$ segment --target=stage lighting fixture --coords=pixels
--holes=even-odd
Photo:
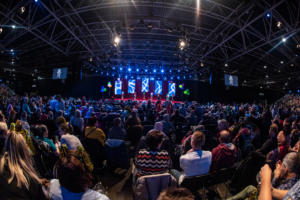
[[[148,71],[148,69],[145,69],[146,74]]]
[[[284,64],[284,61],[279,62],[282,64]]]
[[[271,16],[270,12],[267,12],[266,17],[268,18],[272,17]]]
[[[3,31],[3,28],[1,26],[0,29],[0,35]]]
[[[161,73],[164,73],[164,69],[161,69]]]
[[[294,66],[293,62],[292,64],[290,64],[291,67],[295,67]]]
[[[202,61],[200,64],[201,67],[204,67],[204,63]]]
[[[124,70],[122,69],[124,68],[120,67],[120,71]]]
[[[14,52],[13,48],[12,50],[11,48],[10,52]]]
[[[269,78],[269,76],[267,75],[264,77]]]
[[[264,69],[267,69],[267,66],[265,64]]]
[[[156,69],[154,69],[153,72],[156,73]]]
[[[14,25],[10,26],[14,29],[17,27]]]
[[[285,43],[287,40],[284,36],[282,39],[282,43],[283,41]]]
[[[93,62],[93,58],[91,56],[89,59],[89,62]]]
[[[278,21],[277,24],[277,26],[280,30],[282,23],[283,22]]]
[[[181,39],[179,43],[179,49],[182,50],[184,49],[186,45],[186,41],[182,39]]]
[[[121,40],[120,36],[115,36],[114,40],[113,43],[114,41],[114,45],[116,48],[119,44]]]
[[[130,68],[128,68],[128,72],[131,72],[133,70]]]
[[[20,9],[20,13],[23,14],[25,11],[25,7],[23,5]]]
[[[139,72],[139,68],[138,69],[137,67],[136,72]]]
[[[172,70],[169,70],[170,73],[172,73]]]
[[[224,66],[227,67],[228,67],[228,64],[226,62]]]
[[[300,48],[300,44],[298,44],[297,43],[296,48]]]

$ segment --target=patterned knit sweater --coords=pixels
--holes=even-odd
[[[171,160],[170,156],[168,152],[164,150],[160,151],[151,151],[147,149],[141,149],[137,154],[135,158],[135,163],[138,177],[148,175],[159,174],[167,172],[171,167]]]

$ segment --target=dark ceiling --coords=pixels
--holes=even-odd
[[[0,64],[2,69],[13,74],[29,74],[37,78],[50,78],[52,68],[65,66],[71,68],[76,60],[87,74],[120,75],[119,65],[133,67],[132,75],[147,75],[155,69],[159,72],[163,68],[165,77],[170,76],[207,81],[211,72],[222,74],[224,72],[238,75],[240,83],[244,85],[278,89],[285,89],[297,86],[300,78],[300,64],[298,55],[300,42],[300,0],[295,0],[125,0],[0,0],[0,7]],[[120,35],[122,41],[117,48],[113,44],[113,40],[116,35]],[[185,40],[187,44],[183,51],[178,48],[180,40]],[[282,42],[282,38],[286,38],[286,42]],[[22,6],[26,10],[21,12]],[[140,68],[139,73],[134,70]],[[277,26],[280,21],[281,27]]]

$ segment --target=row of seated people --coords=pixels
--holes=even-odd
[[[266,161],[274,170],[278,163],[282,162],[289,151],[299,151],[299,134],[298,119],[294,118],[292,124],[289,119],[273,119],[273,124],[270,125],[269,135],[264,132],[259,133],[257,121],[261,121],[254,111],[248,118],[252,119],[252,124],[241,122],[229,128],[229,122],[222,120],[218,120],[218,133],[210,127],[210,123],[205,123],[206,113],[202,118],[201,126],[195,127],[182,139],[182,144],[178,144],[182,137],[178,130],[178,119],[176,124],[170,121],[170,115],[162,114],[157,123],[150,125],[153,130],[143,131],[137,112],[132,111],[124,119],[117,117],[111,118],[113,126],[105,130],[106,134],[97,126],[98,122],[103,123],[101,119],[94,116],[87,119],[83,127],[79,129],[79,134],[71,127],[76,124],[74,118],[70,118],[69,124],[59,113],[54,114],[57,118],[55,124],[57,132],[49,131],[50,140],[47,136],[49,126],[38,126],[41,133],[34,134],[26,120],[26,114],[22,114],[22,120],[10,127],[11,131],[22,135],[31,154],[35,159],[36,167],[40,173],[43,163],[39,159],[40,154],[47,158],[43,151],[39,152],[42,145],[34,139],[41,140],[48,145],[51,151],[58,156],[67,154],[66,146],[70,151],[77,151],[78,147],[84,146],[85,150],[79,147],[78,153],[81,160],[87,162],[86,167],[92,166],[101,167],[104,159],[109,160],[111,165],[118,159],[117,166],[129,162],[129,157],[134,157],[135,168],[133,176],[133,182],[134,188],[142,189],[144,184],[141,180],[149,175],[160,175],[169,172],[176,180],[176,184],[184,183],[185,179],[205,174],[218,172],[239,162],[236,171],[231,179],[232,185],[236,193],[244,186],[256,182],[256,174]],[[113,151],[115,147],[120,147],[121,142],[126,150]],[[48,172],[47,176],[53,179],[52,173]],[[126,155],[127,150],[132,150],[132,154]],[[94,148],[89,147],[95,147],[100,154],[95,154]],[[198,122],[197,117],[189,122]],[[86,157],[85,149],[90,155]],[[128,164],[121,167],[129,168]],[[139,192],[135,189],[137,197]],[[6,121],[2,116],[2,122]],[[128,144],[123,140],[129,140]],[[121,126],[124,121],[125,127]],[[176,116],[181,119],[185,117]],[[90,156],[92,161],[88,161]],[[44,171],[54,171],[48,169]]]

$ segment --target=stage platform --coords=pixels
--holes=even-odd
[[[124,99],[118,98],[111,98],[109,99],[105,99],[106,101],[137,101],[139,103],[147,102],[149,100],[151,99],[142,99],[136,98],[138,99],[134,100],[134,98],[122,98]],[[172,101],[173,104],[184,104],[184,102],[182,101]],[[152,102],[155,103],[159,100],[157,99],[152,99]],[[166,101],[166,99],[161,99],[160,101],[163,103],[167,102]]]

